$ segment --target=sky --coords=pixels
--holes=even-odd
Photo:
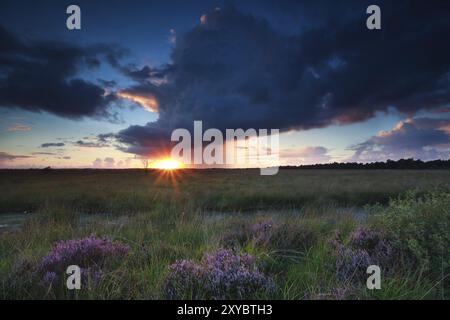
[[[240,1],[191,0],[187,1],[117,1],[45,1],[1,0],[0,5],[0,168],[127,168],[142,167],[142,159],[149,159],[150,165],[165,156],[173,145],[169,138],[176,128],[185,128],[192,133],[194,121],[201,120],[205,129],[279,129],[279,165],[292,165],[337,162],[369,162],[412,158],[424,160],[450,159],[450,3],[446,1],[375,1],[381,10],[381,30],[368,30],[366,8],[374,1],[287,1],[244,0]],[[73,3],[81,8],[81,30],[68,30],[66,8]]]

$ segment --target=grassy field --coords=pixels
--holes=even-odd
[[[238,298],[279,299],[449,299],[450,227],[450,171],[367,170],[281,170],[277,176],[260,176],[258,170],[188,170],[172,172],[152,171],[62,170],[36,171],[0,171],[0,298],[39,299],[162,299],[167,298],[218,299]],[[81,290],[70,291],[65,287],[64,272],[68,264],[76,264],[87,270]],[[366,288],[366,264],[380,264],[382,279],[380,291]],[[55,243],[63,240],[70,241],[55,248]],[[244,255],[251,255],[251,263],[245,262]]]

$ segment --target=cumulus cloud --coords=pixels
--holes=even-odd
[[[117,56],[121,54],[120,50],[111,46],[99,45],[85,48],[62,42],[34,42],[24,41],[0,25],[0,108],[19,108],[35,112],[48,112],[65,118],[78,119],[85,117],[101,117],[114,119],[114,114],[108,110],[109,104],[117,99],[114,94],[107,94],[103,88],[95,84],[77,77],[77,73],[83,68],[96,68],[100,63],[99,56]]]
[[[364,142],[351,147],[355,152],[349,161],[365,162],[384,161],[388,159],[394,160],[410,158],[420,159],[425,161],[439,159],[448,159],[450,155],[450,119],[420,118],[412,118],[398,123],[392,130],[386,131],[382,131],[368,140]]]
[[[98,158],[97,158],[93,161],[92,166],[92,167],[97,168],[101,168],[103,164],[103,163],[102,159]]]
[[[115,164],[115,159],[111,157],[106,157],[103,162],[104,167],[109,168],[113,168]]]
[[[333,158],[328,154],[329,150],[327,148],[320,146],[314,146],[316,147],[292,148],[284,149],[280,150],[280,158],[281,162],[291,165],[305,165],[323,163],[328,163]]]
[[[115,135],[125,151],[147,156],[169,142],[171,131],[176,128],[192,129],[193,120],[202,120],[205,128],[257,128],[277,128],[283,130],[303,130],[362,121],[371,117],[377,112],[393,107],[404,113],[413,114],[419,110],[438,108],[450,102],[450,44],[443,37],[450,32],[447,14],[450,3],[436,2],[425,7],[422,3],[397,1],[382,2],[383,12],[383,29],[379,31],[368,31],[365,25],[367,3],[357,1],[350,3],[326,3],[326,11],[334,14],[323,16],[319,23],[306,23],[307,27],[294,34],[273,27],[269,21],[242,13],[231,6],[204,14],[197,26],[183,35],[179,35],[172,51],[172,63],[159,69],[144,67],[129,76],[138,83],[124,90],[130,98],[159,113],[158,121],[142,126],[131,126]],[[306,17],[305,21],[316,21],[315,17]],[[147,103],[149,98],[157,104]]]
[[[92,166],[92,167],[97,168],[114,168],[115,166],[115,159],[111,157],[106,157],[103,159],[99,158],[95,158],[97,159],[93,161]]]

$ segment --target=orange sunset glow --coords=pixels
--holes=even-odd
[[[158,160],[155,162],[153,167],[157,169],[166,170],[174,170],[179,169],[183,167],[183,163],[182,163],[179,161],[169,158],[163,158],[165,159]]]
[[[119,97],[127,99],[135,102],[139,104],[145,108],[143,109],[145,109],[151,112],[157,112],[158,108],[158,103],[156,99],[153,95],[149,94],[150,95],[142,95],[134,94],[131,92],[126,91],[122,91],[118,93]]]

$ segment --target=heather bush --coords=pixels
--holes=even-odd
[[[167,299],[211,299],[215,300],[230,299],[253,299],[271,296],[275,291],[275,285],[272,279],[264,275],[258,268],[255,260],[253,256],[246,254],[237,254],[230,250],[224,249],[220,249],[212,253],[204,255],[203,259],[199,263],[187,260],[179,260],[170,266],[164,287],[164,294]]]
[[[391,200],[389,206],[382,211],[378,218],[378,222],[384,227],[392,238],[396,246],[407,256],[411,258],[416,267],[418,267],[439,279],[450,273],[450,190],[447,188],[438,188],[421,196],[415,191],[409,192],[404,196]]]
[[[377,231],[364,226],[359,226],[356,230],[351,233],[349,243],[352,248],[358,250],[363,250],[367,252],[373,262],[383,267],[385,270],[392,267],[393,261],[396,255],[396,251],[393,247],[391,242],[383,232]]]
[[[88,281],[95,283],[100,280],[106,267],[110,264],[126,256],[129,251],[129,247],[121,242],[110,240],[106,238],[100,238],[92,235],[85,238],[57,242],[47,255],[42,258],[37,269],[37,273],[41,280],[41,284],[47,286],[57,283],[65,274],[67,267],[71,265],[75,265],[80,266],[82,282]]]
[[[340,233],[336,232],[335,236],[330,242],[334,250],[335,262],[335,269],[339,280],[346,283],[358,282],[367,278],[366,270],[369,265],[378,265],[387,274],[393,271],[396,254],[391,243],[382,232],[376,231],[363,226],[360,226],[350,234],[348,241],[344,241]]]

